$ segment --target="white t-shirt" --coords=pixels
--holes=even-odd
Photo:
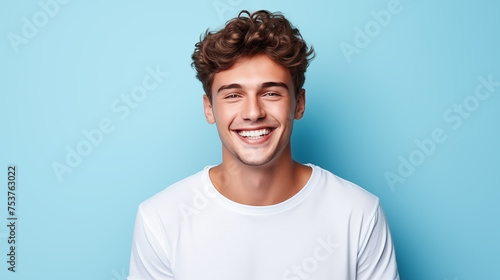
[[[296,195],[281,203],[268,206],[250,206],[233,202],[218,192],[209,179],[209,167],[172,185],[140,204],[136,219],[128,280],[148,279],[203,280],[314,280],[354,279],[361,280],[394,280],[399,278],[391,235],[378,198],[352,183],[348,182],[317,166],[308,164],[313,170],[309,181]]]

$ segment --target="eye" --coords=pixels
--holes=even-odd
[[[232,99],[240,97],[240,95],[236,94],[232,93],[234,94],[229,94],[224,97],[224,99]]]
[[[264,95],[264,96],[268,96],[273,97],[280,96],[280,94],[276,92],[266,92]]]

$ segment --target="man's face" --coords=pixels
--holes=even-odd
[[[305,93],[303,89],[295,98],[294,85],[289,71],[276,63],[266,55],[257,55],[252,57],[240,59],[232,68],[215,74],[212,89],[212,102],[204,95],[204,110],[207,121],[211,124],[216,123],[219,135],[223,145],[223,161],[229,161],[236,160],[246,165],[257,166],[265,165],[275,159],[290,152],[290,139],[294,119],[300,119],[303,115],[305,108]]]

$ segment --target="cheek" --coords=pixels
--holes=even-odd
[[[280,119],[290,121],[288,120],[293,120],[295,116],[295,107],[287,104],[288,105],[284,105],[281,107],[274,108],[273,113],[275,117],[280,118]]]
[[[295,119],[295,115],[293,110],[291,109],[284,110],[282,109],[280,110],[278,110],[268,111],[268,116],[269,116],[278,121],[283,125],[286,125],[291,122]]]
[[[227,124],[232,121],[235,117],[235,109],[227,106],[214,106],[214,117],[216,121],[217,122],[221,124]]]

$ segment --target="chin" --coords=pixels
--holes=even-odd
[[[265,158],[255,158],[251,159],[247,158],[238,157],[238,160],[242,163],[249,166],[256,167],[263,166],[268,164],[273,161],[273,157]]]

